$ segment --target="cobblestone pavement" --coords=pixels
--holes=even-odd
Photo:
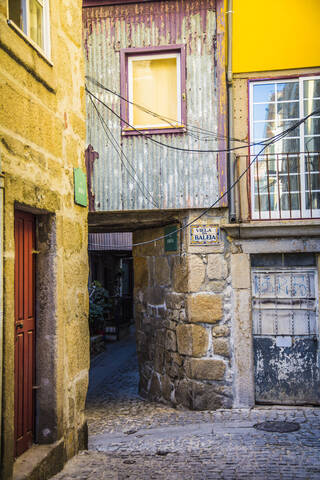
[[[81,480],[164,479],[190,480],[215,479],[320,479],[320,409],[309,407],[292,408],[288,407],[244,409],[197,412],[176,409],[160,404],[148,402],[139,397],[137,390],[138,377],[134,347],[127,339],[117,344],[111,345],[107,353],[101,355],[93,362],[92,375],[87,404],[87,415],[89,427],[89,450],[83,452],[68,462],[63,471],[53,478],[57,480],[77,479]],[[253,425],[268,420],[294,421],[300,424],[300,430],[290,433],[273,433],[256,430]]]

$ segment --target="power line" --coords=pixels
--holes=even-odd
[[[144,184],[137,176],[137,179],[133,176],[127,168],[123,161],[122,156],[124,157],[136,175],[137,173],[127,157],[123,151],[123,150],[113,135],[110,129],[107,125],[104,119],[94,103],[92,99],[91,100],[95,108],[98,115],[100,121],[107,137],[119,157],[121,162],[126,170],[130,176],[136,183],[145,198],[149,201],[157,208],[159,208],[159,206],[153,197],[151,193]],[[118,147],[120,151],[120,153],[110,138],[111,136],[114,141]],[[142,189],[140,183],[146,191],[149,196],[149,199]],[[108,133],[105,129],[105,127],[108,131]]]
[[[158,237],[154,239],[134,244],[132,244],[133,247],[153,243],[168,237],[175,233],[179,232],[187,228],[193,224],[201,218],[227,195],[231,192],[231,191],[240,181],[249,170],[253,164],[266,148],[280,140],[286,136],[292,131],[305,122],[309,118],[315,115],[320,113],[320,109],[317,109],[306,116],[300,120],[294,123],[292,126],[267,140],[263,142],[263,146],[258,153],[248,165],[244,171],[240,175],[231,186],[229,186],[221,196],[217,199],[198,216],[193,220],[187,224],[168,234]],[[117,114],[109,107],[88,90],[86,86],[86,90],[89,94],[91,98],[91,96],[104,105],[107,109],[112,111],[117,117],[121,119],[121,117]],[[227,151],[225,150],[217,150],[215,153]],[[261,143],[255,143],[251,145],[261,145]],[[162,144],[166,147],[168,145]],[[96,110],[98,108],[95,106]],[[119,247],[124,247],[120,245]]]
[[[320,113],[320,109],[316,110],[303,119],[297,122],[286,130],[270,138],[260,142],[256,142],[243,146],[234,147],[227,149],[204,150],[198,149],[188,149],[177,147],[170,145],[166,144],[155,139],[149,135],[131,125],[104,102],[94,95],[86,86],[85,88],[88,94],[97,100],[101,104],[104,106],[120,120],[126,124],[135,131],[145,137],[152,142],[164,147],[171,149],[189,153],[217,153],[228,152],[250,147],[254,146],[269,145],[271,141],[276,140],[276,141],[282,138],[282,136],[286,135],[295,129],[308,118],[313,115]]]
[[[114,115],[120,120],[133,130],[152,142],[158,145],[174,150],[190,153],[219,153],[237,150],[247,148],[254,145],[264,145],[266,141],[259,142],[236,147],[229,148],[223,149],[210,149],[206,150],[200,149],[189,149],[173,146],[159,141],[155,139],[148,134],[143,131],[138,129],[125,120],[110,107],[104,102],[95,95],[86,87],[86,92],[94,98],[106,108]]]
[[[166,238],[187,228],[197,221],[202,217],[210,210],[227,195],[228,195],[233,188],[237,185],[250,168],[256,159],[269,145],[269,144],[263,147],[260,151],[249,164],[247,167],[237,179],[225,192],[200,214],[200,215],[190,222],[174,231],[156,238],[151,240],[146,241],[132,244],[132,248],[133,247],[154,243],[158,241]],[[125,246],[120,245],[119,248],[123,248]]]
[[[218,135],[214,132],[210,130],[204,129],[204,128],[186,123],[177,127],[178,121],[169,117],[163,116],[156,113],[140,105],[135,102],[131,101],[117,92],[108,88],[102,84],[97,80],[87,75],[86,78],[100,88],[114,95],[128,103],[138,108],[148,114],[167,122],[170,126],[179,128],[180,127],[186,127],[188,133],[195,138],[201,140],[201,138],[196,136],[196,133],[200,133],[207,136],[207,138],[202,139],[208,142],[208,137],[213,136],[213,138],[211,141],[221,140],[225,140],[229,137],[221,135]],[[235,138],[231,138],[232,141],[248,144],[248,142]]]
[[[108,139],[119,157],[122,164],[130,176],[136,183],[146,200],[150,201],[156,208],[160,208],[150,192],[139,178],[137,179],[133,176],[124,163],[121,154],[124,157],[136,175],[137,173],[132,165],[115,138],[103,118],[97,107],[91,97],[89,97],[96,111],[105,133]],[[138,182],[141,182],[141,184],[149,195],[149,198],[148,198]],[[118,147],[121,153],[119,153],[118,149],[114,146],[113,140]],[[111,139],[110,136],[112,137],[113,141]]]

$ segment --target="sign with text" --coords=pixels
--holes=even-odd
[[[206,224],[190,225],[190,245],[201,245],[205,246],[214,245],[218,243],[220,239],[220,231],[219,227],[215,225]]]
[[[85,173],[79,168],[74,168],[74,199],[76,204],[86,207],[87,205],[87,179]]]

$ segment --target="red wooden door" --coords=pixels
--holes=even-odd
[[[15,437],[16,441],[15,446],[15,455],[18,456],[30,447],[33,441],[34,423],[34,396],[33,387],[35,379],[35,275],[34,256],[32,252],[35,246],[35,228],[34,217],[30,214],[22,212],[16,212],[15,215]]]

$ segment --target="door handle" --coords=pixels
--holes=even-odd
[[[16,329],[22,329],[23,327],[23,322],[19,322],[21,323],[16,323]]]

